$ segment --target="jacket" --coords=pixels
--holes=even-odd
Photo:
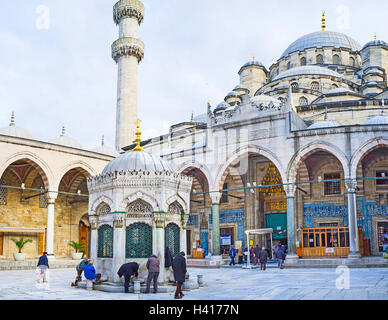
[[[88,264],[88,260],[87,259],[83,259],[76,267],[77,272],[78,271],[83,270],[84,266]]]
[[[123,264],[118,271],[117,273],[121,278],[124,274],[124,277],[128,277],[133,275],[136,277],[138,276],[138,272],[139,266],[136,262],[132,262],[124,264]]]
[[[171,267],[173,262],[173,258],[170,250],[169,247],[166,247],[165,250],[165,267],[167,268]]]
[[[158,256],[152,255],[148,260],[146,266],[150,274],[151,273],[159,273],[160,271],[160,260],[156,257]]]
[[[183,256],[179,254],[174,258],[172,266],[173,268],[175,281],[181,282],[181,283],[185,282],[185,276],[187,271],[186,268],[186,260]]]
[[[46,268],[49,268],[48,259],[46,255],[42,255],[39,259],[37,266],[38,266],[38,267],[43,265],[46,266],[48,267]]]
[[[89,280],[93,280],[97,278],[96,270],[95,269],[93,265],[87,264],[86,266],[85,264],[83,271],[84,269],[84,274],[85,278]]]
[[[232,248],[231,250],[230,248],[229,255],[231,258],[236,256],[236,249]]]
[[[257,246],[256,246],[254,250],[254,253],[257,258],[259,257],[261,250],[261,248]]]
[[[268,254],[266,250],[261,250],[259,256],[260,262],[262,263],[267,262],[268,256]]]
[[[278,259],[285,260],[285,254],[283,250],[281,249],[279,249],[276,253],[276,258]]]

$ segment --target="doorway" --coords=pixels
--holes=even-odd
[[[187,228],[186,233],[186,244],[187,248],[186,249],[187,255],[191,255],[192,254],[191,251],[192,246],[191,237],[191,230],[188,230]]]
[[[80,252],[84,252],[84,256],[87,257],[89,257],[89,230],[90,228],[82,221],[80,221],[79,226],[79,242],[82,242],[84,247],[84,248],[80,250]]]

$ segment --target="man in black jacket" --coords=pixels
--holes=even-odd
[[[187,273],[186,266],[185,252],[180,252],[180,254],[175,257],[172,264],[173,269],[174,273],[174,277],[176,282],[176,290],[174,298],[177,299],[181,299],[184,295],[182,291],[182,286],[185,281],[186,271]]]
[[[131,262],[122,265],[117,273],[121,279],[122,276],[124,276],[125,281],[124,285],[125,291],[125,293],[129,293],[129,287],[131,276],[134,275],[136,279],[138,278],[138,274],[139,264],[135,262]]]

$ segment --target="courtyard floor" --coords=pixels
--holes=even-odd
[[[388,268],[360,268],[341,270],[336,272],[335,268],[320,269],[316,268],[310,269],[286,269],[268,268],[265,272],[258,269],[251,270],[236,268],[207,269],[197,268],[189,268],[190,278],[196,281],[197,275],[202,274],[204,278],[205,286],[185,293],[184,300],[317,300],[388,300]],[[73,288],[69,285],[75,279],[75,269],[50,269],[49,274],[49,282],[44,284],[36,284],[34,270],[24,270],[0,271],[0,300],[125,300],[173,300],[173,293],[147,294],[138,294],[110,293],[98,291],[88,291],[78,288]]]

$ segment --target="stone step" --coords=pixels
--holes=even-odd
[[[0,270],[31,270],[36,269],[38,261],[38,259],[30,259],[28,260],[22,261],[4,260],[0,260]],[[49,265],[50,269],[74,268],[80,263],[80,260],[64,259],[52,259],[54,260],[49,260]]]

